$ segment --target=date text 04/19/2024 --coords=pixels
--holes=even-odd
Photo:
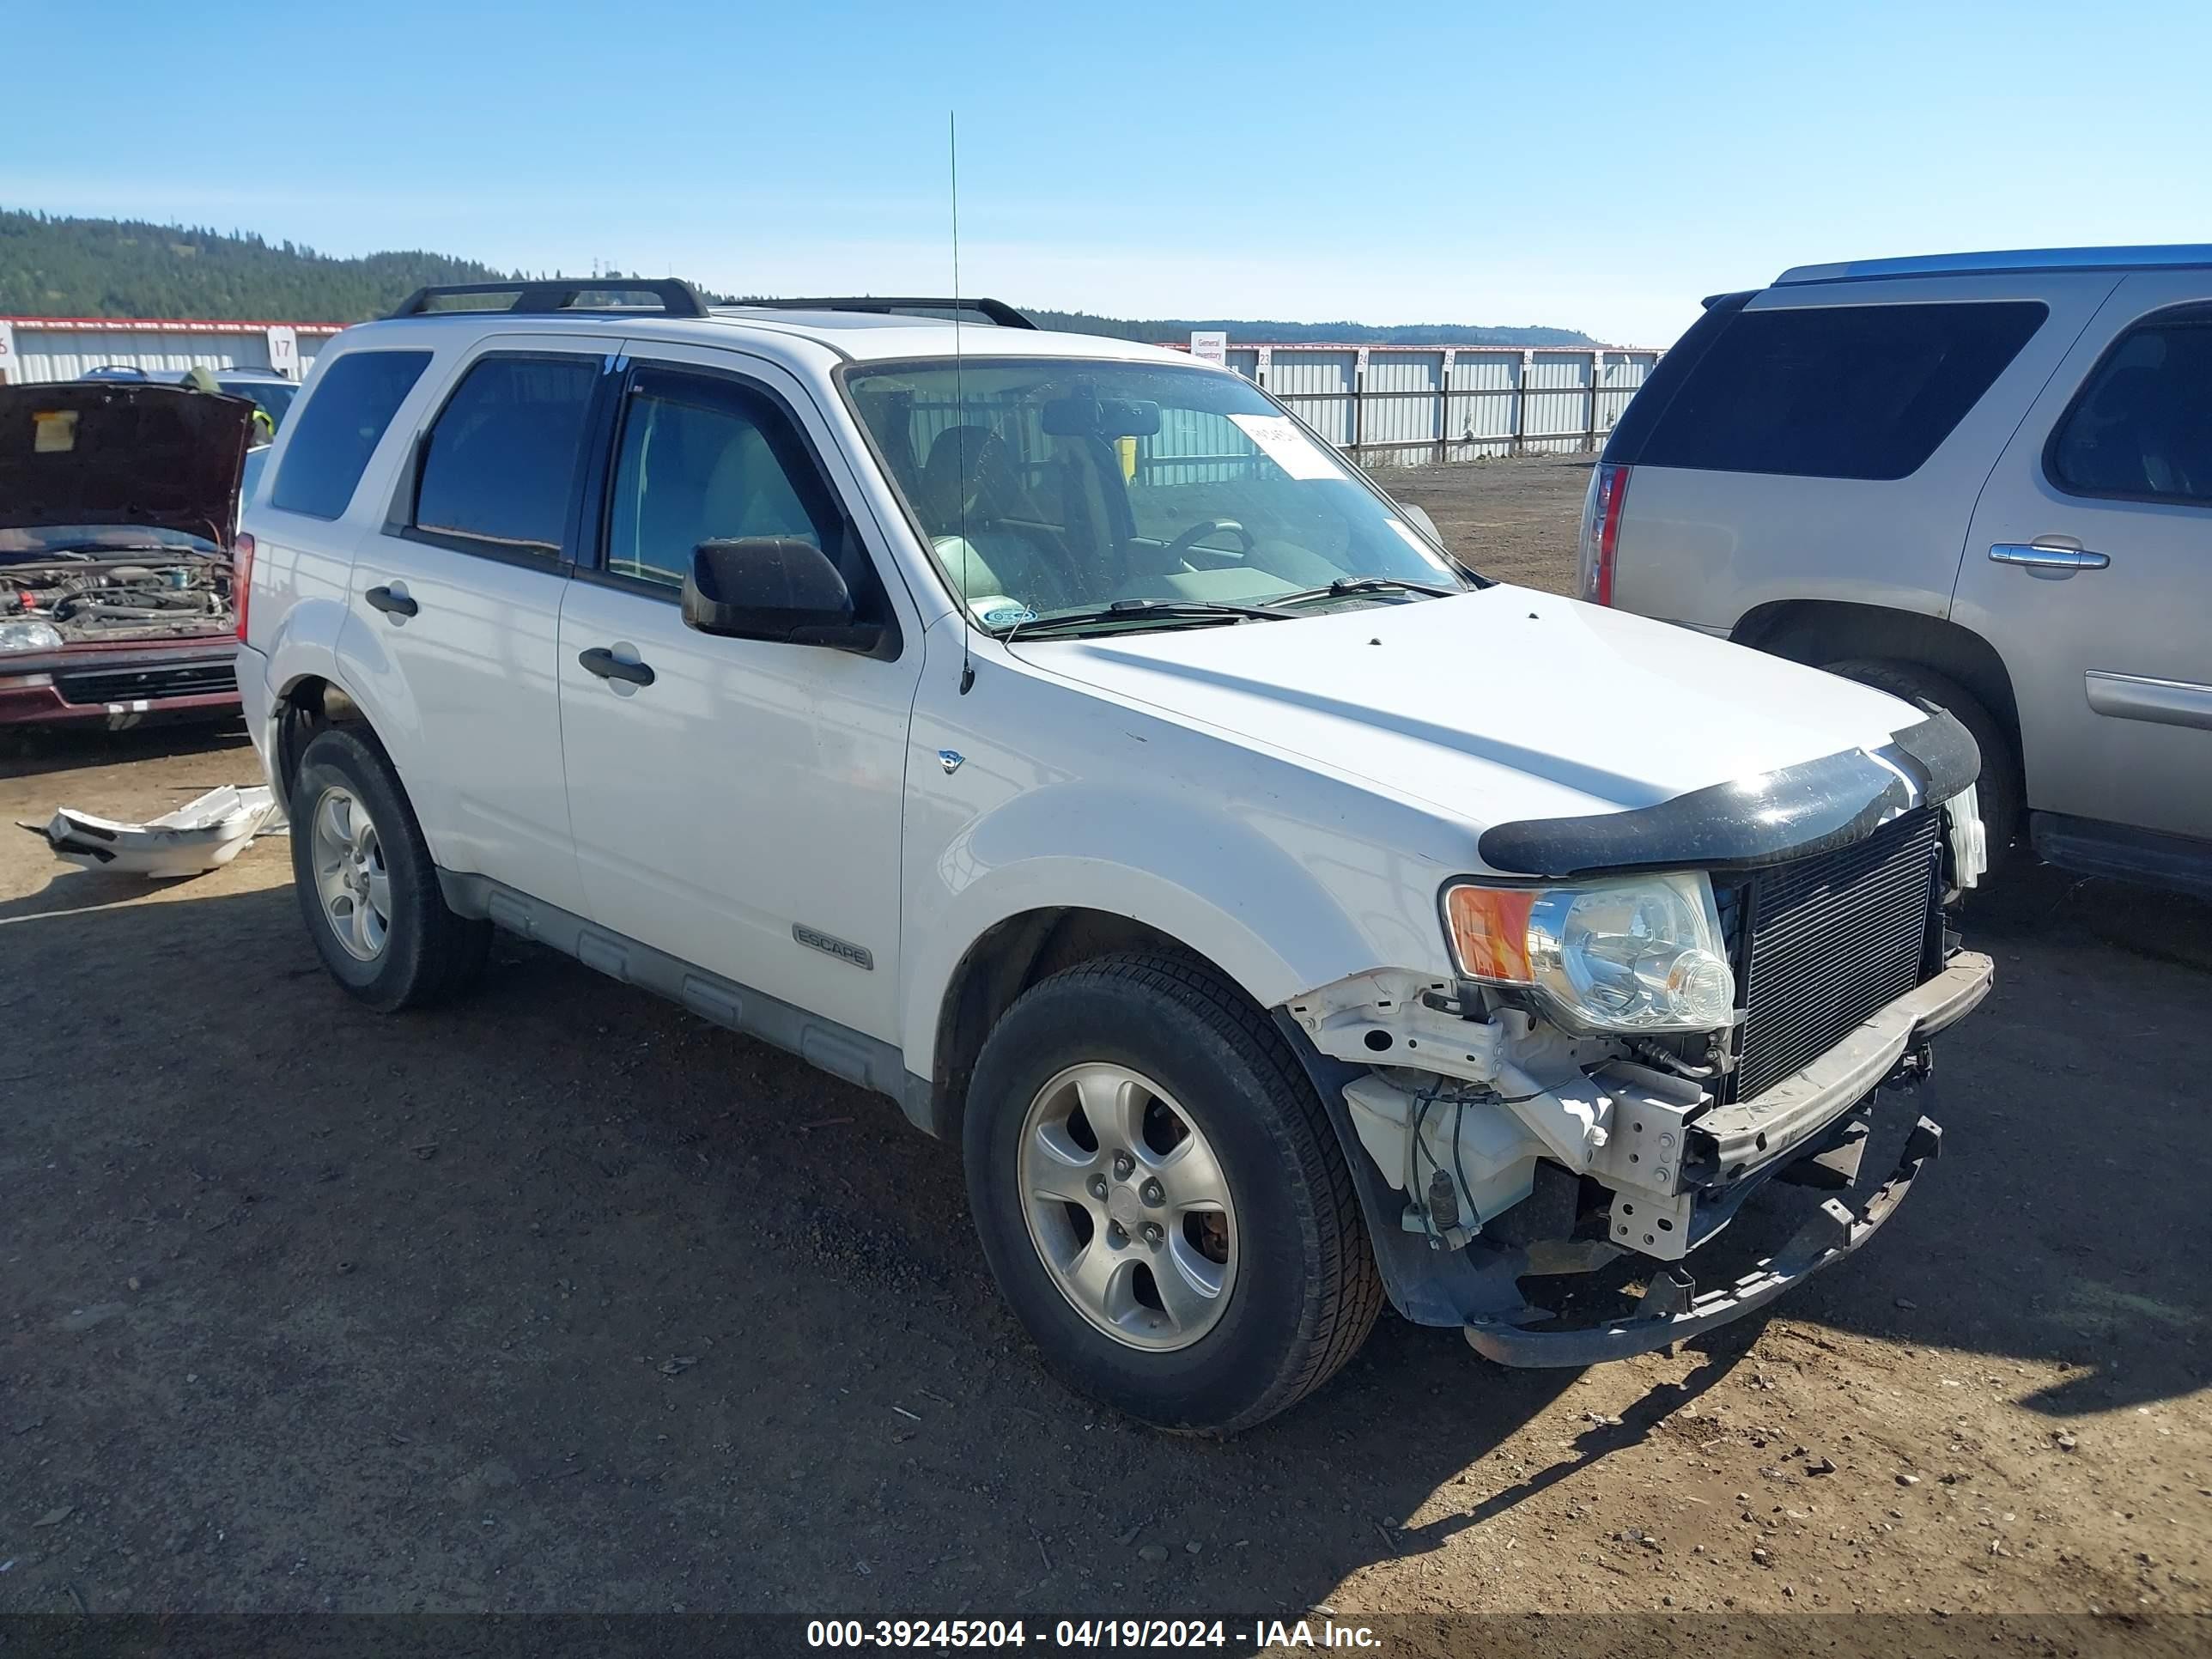
[[[807,1645],[817,1649],[1022,1649],[1032,1644],[1065,1650],[1125,1650],[1223,1648],[1232,1641],[1262,1649],[1375,1650],[1378,1641],[1370,1627],[1325,1620],[1261,1620],[1242,1627],[1223,1620],[1109,1619],[1064,1620],[1032,1630],[1025,1620],[810,1620],[806,1632]]]

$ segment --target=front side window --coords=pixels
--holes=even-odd
[[[591,400],[602,367],[599,358],[489,356],[470,368],[432,425],[422,457],[413,523],[416,530],[507,552],[553,558],[562,553]]]
[[[625,409],[609,508],[606,568],[610,574],[680,588],[697,544],[714,538],[775,538],[804,540],[844,562],[865,556],[840,533],[842,520],[817,468],[787,416],[765,397],[727,380],[647,368],[640,370]],[[863,570],[845,568],[847,585],[857,596],[866,586]]]
[[[848,396],[951,584],[986,625],[1126,605],[1128,615],[1157,605],[1263,607],[1328,598],[1335,583],[1406,583],[1406,592],[1476,585],[1330,449],[1243,379],[1197,368],[1103,360],[991,360],[870,365],[844,370]]]
[[[271,491],[270,502],[274,507],[328,520],[343,516],[377,445],[396,412],[431,359],[428,351],[355,350],[346,353],[324,368],[311,398],[303,405]]]
[[[2040,325],[2048,312],[2039,301],[1802,307],[1740,312],[1729,321],[1659,416],[1636,459],[1647,465],[1843,479],[1897,480],[1917,471],[1953,431]]]
[[[2054,482],[2071,494],[2212,506],[2212,314],[2190,313],[2148,323],[2130,331],[2105,358],[2059,423],[2050,446],[2049,469]]]

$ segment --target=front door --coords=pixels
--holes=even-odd
[[[871,555],[875,525],[856,525],[845,503],[860,499],[803,386],[768,365],[730,353],[631,343],[653,355],[631,365],[589,557],[580,565],[561,614],[558,662],[569,813],[589,915],[602,926],[720,976],[885,1042],[896,1042],[901,836],[907,733],[921,653],[920,629],[889,562]],[[678,599],[693,549],[702,540],[744,537],[798,537],[837,556],[863,613],[892,620],[896,641],[880,654],[710,636],[684,625]]]
[[[2122,282],[2016,433],[1982,494],[1960,574],[1953,616],[1994,644],[2008,667],[2018,703],[2028,805],[2037,811],[2180,836],[2212,838],[2212,285],[2200,271],[2137,273]]]

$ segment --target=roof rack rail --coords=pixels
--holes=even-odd
[[[580,296],[634,294],[658,299],[662,315],[703,319],[710,314],[707,301],[689,283],[679,279],[559,278],[473,283],[428,285],[419,288],[388,315],[394,319],[434,313],[434,302],[447,298],[513,294],[517,296],[509,306],[455,307],[447,309],[467,312],[502,312],[513,314],[629,313],[647,308],[641,306],[578,305]]]
[[[995,326],[1035,330],[1038,325],[1027,316],[1003,301],[989,298],[840,296],[831,297],[750,299],[736,302],[739,308],[848,312],[927,317],[943,313],[977,315]]]

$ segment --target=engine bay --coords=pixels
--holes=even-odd
[[[234,626],[229,562],[219,557],[177,557],[165,551],[108,559],[83,559],[0,565],[0,621],[39,621],[49,623],[66,642],[167,638],[225,632]]]

